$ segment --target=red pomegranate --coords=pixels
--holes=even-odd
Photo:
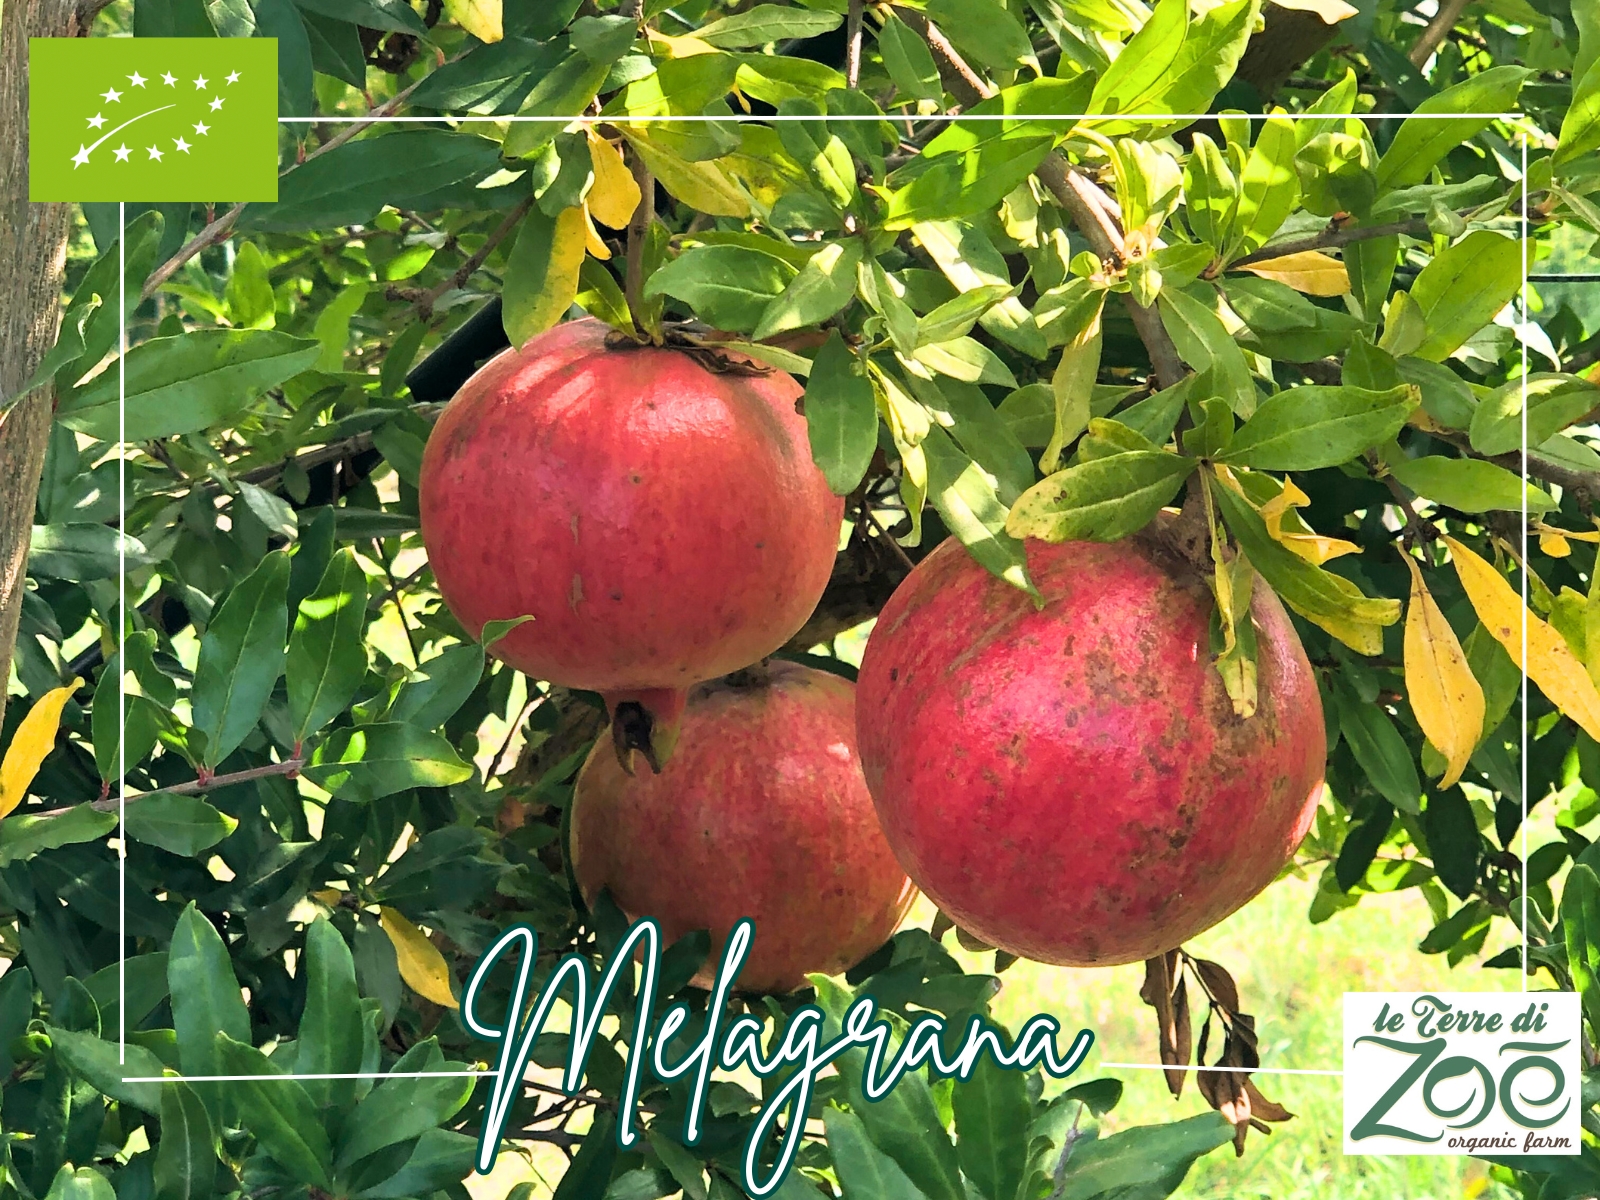
[[[667,943],[699,928],[711,931],[714,951],[695,982],[708,987],[730,928],[744,916],[755,921],[755,936],[737,985],[744,991],[782,993],[804,986],[807,972],[839,973],[864,958],[895,932],[915,893],[884,838],[855,753],[855,686],[838,676],[784,661],[774,661],[691,690],[676,753],[660,774],[628,776],[610,752],[597,744],[579,775],[571,815],[571,862],[581,890],[591,903],[605,887],[630,918],[654,917]]]
[[[1014,954],[1059,965],[1100,966],[1143,960],[1178,946],[1239,908],[1275,878],[1310,827],[1320,794],[1326,747],[1320,697],[1306,656],[1277,597],[1257,578],[1251,612],[1258,643],[1259,708],[1250,719],[1236,716],[1208,651],[1212,597],[1201,574],[1141,537],[1113,544],[1028,542],[1029,568],[1047,603],[1040,611],[1020,592],[989,575],[951,538],[922,561],[886,604],[865,651],[858,689],[858,729],[864,770],[889,842],[914,882],[964,929]]]
[[[830,492],[811,456],[804,418],[794,410],[803,389],[787,374],[712,370],[687,352],[657,347],[608,348],[607,325],[585,318],[561,325],[495,357],[467,382],[438,422],[427,444],[420,479],[421,532],[444,601],[474,637],[489,620],[533,616],[492,647],[496,656],[532,677],[603,693],[617,724],[619,754],[638,747],[655,767],[669,750],[685,687],[747,666],[781,646],[807,619],[830,578],[844,502]]]

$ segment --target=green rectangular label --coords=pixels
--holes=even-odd
[[[191,201],[214,202],[273,201],[278,197],[277,40],[269,38],[96,38],[32,38],[29,45],[29,198],[33,201]]]

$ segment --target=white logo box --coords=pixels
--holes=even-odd
[[[1581,998],[1570,992],[1345,993],[1344,995],[1344,1148],[1346,1154],[1400,1155],[1575,1155],[1581,1152]]]

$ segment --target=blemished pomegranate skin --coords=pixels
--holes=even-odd
[[[682,689],[751,664],[778,648],[804,624],[826,585],[835,557],[843,507],[812,460],[804,418],[794,410],[803,390],[789,374],[714,372],[686,352],[656,347],[607,348],[607,325],[585,318],[560,325],[491,360],[466,383],[439,419],[426,446],[420,480],[420,529],[445,604],[475,637],[487,621],[532,616],[493,647],[493,654],[532,677],[604,693],[609,704],[639,698],[670,720]]]
[[[990,944],[1040,962],[1085,967],[1141,961],[1178,946],[1241,907],[1277,877],[1310,827],[1321,794],[1326,745],[1320,697],[1310,665],[1281,603],[1260,578],[1255,581],[1251,615],[1258,643],[1259,709],[1249,718],[1237,717],[1209,652],[1210,593],[1202,575],[1134,537],[1114,544],[1027,542],[1029,569],[1046,602],[1043,608],[985,571],[951,538],[920,563],[884,607],[864,653],[857,694],[859,741],[864,771],[889,841],[912,880],[956,923]]]
[[[584,896],[592,904],[605,887],[629,918],[654,917],[667,944],[696,929],[710,930],[713,951],[694,982],[709,987],[728,933],[740,918],[752,918],[756,932],[737,986],[744,992],[787,993],[805,986],[808,972],[841,973],[881,946],[897,928],[916,894],[884,838],[855,751],[854,684],[837,676],[787,661],[777,661],[691,690],[675,753],[660,774],[625,774],[604,743],[593,749],[577,780],[571,818],[572,868]]]

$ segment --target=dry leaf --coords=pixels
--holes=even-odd
[[[503,39],[502,0],[444,0],[445,16],[482,42],[492,43]]]
[[[1342,0],[1272,0],[1280,7],[1296,10],[1313,12],[1321,18],[1325,24],[1332,26],[1358,14],[1360,10]]]
[[[1592,737],[1600,739],[1600,692],[1561,635],[1524,606],[1519,596],[1499,570],[1456,540],[1446,537],[1456,569],[1475,611],[1490,634],[1505,647],[1512,659],[1562,712],[1570,717]],[[1527,657],[1523,657],[1523,625],[1526,621]]]
[[[1404,670],[1409,700],[1422,731],[1448,763],[1438,786],[1443,790],[1458,782],[1479,740],[1486,711],[1483,689],[1471,670],[1459,640],[1426,587],[1418,565],[1410,555],[1403,556],[1413,578],[1404,634]]]
[[[1146,973],[1140,993],[1141,1000],[1155,1009],[1158,1025],[1159,1052],[1162,1063],[1175,1068],[1163,1072],[1173,1098],[1179,1098],[1186,1078],[1191,1048],[1191,1020],[1186,988],[1182,975],[1182,957],[1179,951],[1174,950],[1145,961]]]
[[[82,683],[76,677],[70,684],[51,690],[41,697],[22,719],[0,764],[0,818],[6,816],[20,804],[43,762],[54,747],[62,711],[67,701]]]
[[[456,1009],[459,1005],[451,989],[451,975],[442,955],[422,931],[396,910],[380,906],[380,924],[394,945],[400,977],[414,992],[435,1003]]]
[[[593,180],[587,199],[589,210],[594,219],[611,228],[622,229],[628,225],[641,199],[640,189],[618,148],[595,132],[593,128],[587,128],[587,133],[591,157]]]
[[[1351,284],[1345,265],[1340,261],[1318,251],[1305,251],[1243,265],[1239,269],[1282,283],[1305,294],[1323,297],[1344,295],[1351,291]],[[1339,0],[1326,0],[1335,4]]]

